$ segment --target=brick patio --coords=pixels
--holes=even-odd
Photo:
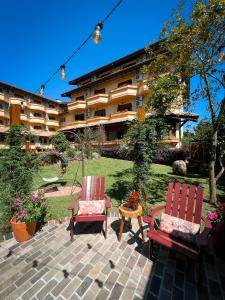
[[[157,261],[152,262],[146,258],[147,244],[143,244],[138,236],[138,226],[134,221],[133,230],[129,233],[126,226],[122,241],[118,242],[116,234],[119,225],[118,218],[110,218],[108,229],[108,238],[106,242],[102,233],[95,233],[101,229],[89,224],[88,228],[83,224],[76,225],[79,234],[71,244],[66,223],[44,227],[43,231],[37,233],[33,239],[27,242],[19,244],[12,239],[1,243],[0,252],[0,300],[15,299],[30,300],[43,299],[47,300],[56,299],[91,299],[103,300],[108,299],[136,299],[183,299],[187,300],[208,299],[225,299],[225,262],[212,255],[208,252],[204,259],[203,272],[203,286],[197,292],[196,283],[197,266],[191,261],[180,255],[161,247],[156,247]]]

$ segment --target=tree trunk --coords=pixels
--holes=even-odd
[[[216,183],[215,166],[216,162],[216,158],[217,140],[217,130],[214,130],[212,136],[212,140],[211,155],[209,175],[209,182],[210,198],[210,202],[215,204],[217,201],[216,190],[217,192]]]

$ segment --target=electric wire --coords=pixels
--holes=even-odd
[[[56,75],[61,69],[61,65],[66,66],[71,59],[82,49],[92,36],[92,31],[88,36],[74,52],[67,58],[65,62],[58,67],[53,73],[53,74],[41,85],[45,87]],[[122,3],[125,0],[119,0],[116,4],[111,10],[100,23],[103,24],[106,22],[115,11]],[[39,88],[34,92],[38,94]]]

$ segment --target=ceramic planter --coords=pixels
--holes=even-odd
[[[36,226],[36,224],[38,223],[34,222],[27,224],[23,222],[16,222],[16,218],[15,216],[11,219],[10,223],[11,223],[12,230],[14,234],[14,236],[17,242],[21,242],[26,241],[30,239],[31,239],[35,232]]]

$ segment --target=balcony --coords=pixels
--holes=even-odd
[[[138,95],[143,96],[147,95],[149,93],[149,89],[147,84],[147,80],[144,80],[140,86],[139,85],[138,91]]]
[[[127,111],[120,111],[111,115],[110,120],[117,122],[118,120],[118,122],[125,121],[130,121],[134,120],[137,113],[138,112],[133,111],[129,111],[125,110]]]
[[[46,113],[54,115],[58,115],[59,113],[59,111],[55,108],[46,107]]]
[[[21,121],[28,121],[28,116],[25,114],[21,114],[20,117]]]
[[[59,121],[57,120],[46,120],[46,125],[49,126],[54,126],[58,127],[59,125]]]
[[[85,127],[87,126],[87,122],[84,120],[78,120],[76,121],[70,122],[65,125],[67,126],[61,126],[60,130],[59,128],[60,131],[73,129],[76,128],[80,128]]]
[[[5,109],[0,109],[0,117],[7,118],[9,118],[9,114],[8,111],[4,110]]]
[[[0,93],[0,101],[3,101],[7,103],[10,101],[6,98],[4,93]]]
[[[108,120],[109,122],[109,116],[95,116],[91,117],[87,119],[87,123],[91,125],[98,125],[107,123]]]
[[[111,90],[110,99],[111,102],[116,101],[126,100],[130,100],[136,97],[137,93],[138,87],[134,85],[126,85],[128,86],[124,86]]]
[[[86,107],[86,102],[81,100],[79,100],[69,103],[68,104],[68,109],[69,111],[80,110],[84,110]]]
[[[44,113],[46,109],[44,105],[36,103],[31,103],[30,102],[29,107],[31,110],[35,110],[44,111]]]
[[[87,102],[87,104],[88,106],[93,108],[99,106],[99,105],[103,105],[108,103],[108,94],[95,94],[97,95],[90,96],[86,98]]]
[[[30,116],[30,120],[29,118],[30,122],[30,123],[45,124],[45,118],[43,117],[38,117]]]

